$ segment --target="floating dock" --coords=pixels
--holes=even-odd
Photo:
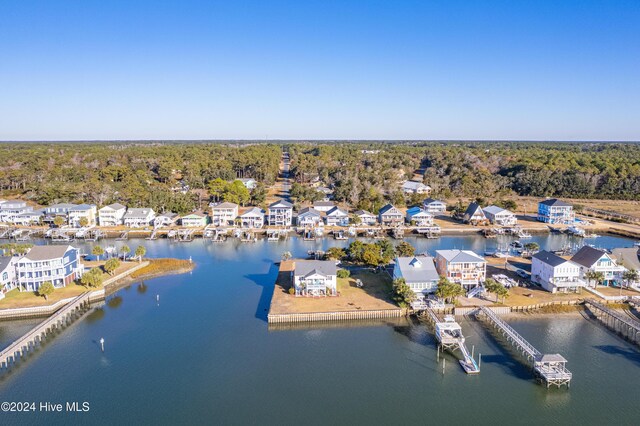
[[[476,312],[476,316],[482,316],[502,334],[512,346],[520,352],[531,364],[534,370],[537,380],[545,384],[548,388],[553,385],[560,387],[564,385],[570,386],[570,382],[572,378],[572,373],[566,369],[566,359],[558,354],[543,354],[539,351],[504,321],[493,311],[485,307],[480,307]]]

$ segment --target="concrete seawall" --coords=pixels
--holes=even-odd
[[[349,320],[372,319],[397,318],[405,315],[405,311],[399,308],[397,309],[370,310],[360,310],[336,312],[297,313],[279,314],[268,314],[268,324],[283,323],[312,322],[317,321],[340,321]]]

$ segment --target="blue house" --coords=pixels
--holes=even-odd
[[[574,223],[575,215],[573,211],[573,206],[558,199],[548,199],[538,203],[538,214],[537,219],[539,221],[551,224],[557,224],[570,225]]]

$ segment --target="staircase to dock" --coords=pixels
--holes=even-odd
[[[476,312],[476,316],[484,317],[487,321],[491,325],[502,334],[511,345],[515,349],[530,363],[538,380],[546,385],[548,389],[552,385],[559,387],[566,384],[568,388],[573,374],[565,366],[567,361],[560,354],[543,354],[539,351],[522,336],[518,333],[507,323],[503,320],[494,312],[486,307],[480,307]]]
[[[613,331],[620,334],[628,340],[640,346],[640,321],[634,319],[627,315],[607,307],[607,306],[593,299],[585,299],[584,304],[595,317],[608,328]]]

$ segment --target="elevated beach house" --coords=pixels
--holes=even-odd
[[[349,214],[345,210],[335,207],[330,210],[326,212],[325,221],[328,226],[349,226]]]
[[[15,267],[15,263],[17,262],[18,258],[13,256],[2,256],[0,259],[0,299],[4,298],[6,293],[16,288],[17,284],[17,280]]]
[[[268,220],[268,224],[271,226],[289,227],[292,225],[293,211],[293,205],[285,200],[278,200],[268,206],[267,214]]]
[[[82,222],[86,221],[86,226],[95,226],[97,223],[97,209],[96,205],[84,204],[79,204],[70,209],[68,215],[68,224],[74,227],[79,227],[83,226]]]
[[[149,208],[129,208],[123,217],[123,224],[128,227],[135,228],[145,227],[153,224],[156,215],[153,209]]]
[[[182,227],[204,228],[208,223],[208,217],[206,214],[199,212],[194,212],[181,217],[180,221]]]
[[[16,274],[18,284],[28,291],[36,291],[43,282],[50,281],[56,287],[63,287],[71,283],[82,276],[84,267],[80,261],[80,257],[78,249],[71,246],[59,245],[47,245],[45,246],[35,246],[30,249],[28,253],[16,261]]]
[[[587,284],[591,284],[595,287],[597,283],[595,282],[590,283],[586,276],[588,271],[603,273],[604,280],[601,284],[607,286],[622,285],[623,280],[622,276],[626,269],[625,267],[618,265],[613,255],[611,255],[603,250],[584,245],[570,260],[580,266],[580,276]]]
[[[414,256],[410,257],[396,257],[393,272],[393,280],[403,278],[408,286],[413,290],[416,295],[418,300],[423,300],[428,294],[433,293],[437,290],[439,275],[435,266],[434,259],[429,256]]]
[[[401,211],[391,204],[387,204],[380,209],[378,214],[378,218],[380,223],[386,226],[395,226],[400,225],[404,223],[404,215]]]
[[[264,226],[265,222],[265,211],[257,207],[252,207],[247,210],[239,215],[240,221],[240,227],[247,229],[260,229]]]
[[[314,208],[310,207],[302,208],[298,213],[297,218],[297,225],[301,227],[315,227],[322,223],[322,217],[321,213]]]
[[[442,214],[446,212],[446,203],[442,201],[431,198],[428,198],[423,201],[423,209],[427,212],[435,216]]]
[[[492,205],[482,209],[484,214],[491,224],[502,226],[515,226],[517,223],[517,218],[515,214],[510,211],[500,207]]]
[[[487,263],[485,259],[472,251],[455,249],[453,250],[436,250],[436,268],[439,274],[444,276],[452,282],[460,284],[467,290],[471,289],[478,286],[486,280],[486,267]]]
[[[43,221],[47,223],[53,223],[56,217],[61,217],[65,220],[65,224],[68,220],[68,214],[70,210],[76,206],[76,204],[64,203],[59,203],[48,206],[44,208],[45,217],[44,217]]]
[[[420,194],[429,195],[431,192],[431,187],[420,182],[411,180],[407,180],[402,185],[402,191],[406,194]]]
[[[127,209],[123,204],[115,203],[105,206],[98,210],[98,221],[100,226],[116,226],[123,225],[123,219]]]
[[[233,226],[238,215],[239,207],[237,204],[229,202],[220,202],[222,203],[212,204],[211,207],[211,221],[212,225],[217,227],[224,226]]]
[[[538,283],[546,290],[553,293],[558,292],[576,292],[581,287],[585,287],[585,282],[581,277],[580,265],[550,252],[543,250],[533,255],[532,260],[531,279],[534,283]]]
[[[171,226],[176,225],[180,218],[178,214],[171,212],[165,212],[158,215],[153,219],[153,226],[156,228],[167,227]]]
[[[416,206],[408,209],[406,213],[406,222],[410,224],[414,224],[416,226],[433,226],[433,215],[427,212],[423,209]]]
[[[485,224],[488,222],[483,210],[478,203],[472,202],[468,207],[464,214],[462,218],[463,222],[473,225],[480,225]]]
[[[43,210],[36,210],[32,211],[19,214],[13,217],[12,223],[16,225],[28,226],[33,225],[37,225],[43,220],[44,214]]]
[[[292,280],[296,295],[311,296],[322,296],[337,295],[337,268],[334,261],[312,260],[294,260],[294,269],[292,273]]]
[[[26,201],[18,200],[8,200],[0,203],[0,222],[13,223],[15,216],[25,213],[33,211],[33,207],[27,205]]]
[[[375,225],[377,222],[377,217],[371,213],[365,210],[356,210],[358,211],[354,212],[354,216],[359,218],[362,225],[366,225],[368,226]]]
[[[538,211],[537,220],[543,222],[551,224],[572,225],[575,220],[575,216],[572,205],[555,198],[553,199],[547,199],[538,203]]]

